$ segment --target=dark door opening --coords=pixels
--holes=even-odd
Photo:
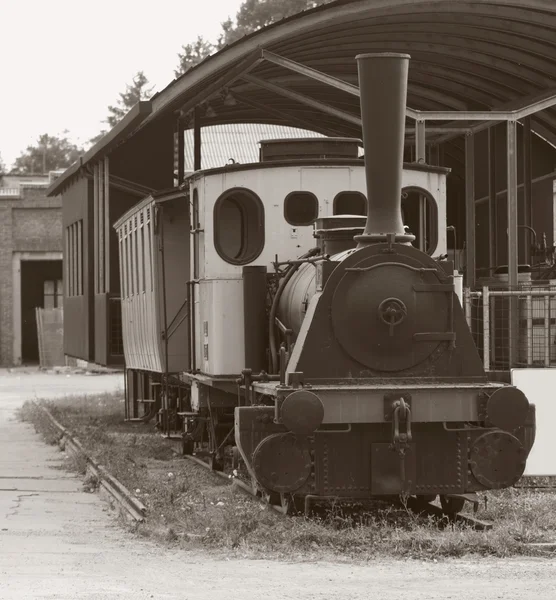
[[[21,264],[21,344],[22,360],[23,364],[35,363],[39,362],[39,357],[35,308],[53,308],[61,305],[60,300],[61,290],[60,283],[62,279],[62,260],[23,260]]]

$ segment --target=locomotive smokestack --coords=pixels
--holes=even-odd
[[[401,194],[408,70],[410,56],[406,54],[390,53],[357,55],[365,166],[367,187],[367,220],[364,233],[354,238],[358,243],[358,247],[386,240],[386,234],[395,234],[395,242],[412,242],[416,237],[405,233],[401,213]]]

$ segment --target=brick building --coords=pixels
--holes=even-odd
[[[60,198],[46,198],[46,190],[59,173],[53,172],[48,175],[26,176],[7,175],[0,179],[0,365],[6,366],[38,362],[38,348],[35,315],[35,307],[56,306],[61,302],[62,260],[62,211]]]

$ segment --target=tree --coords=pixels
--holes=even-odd
[[[194,43],[187,44],[182,46],[182,52],[178,54],[179,60],[178,68],[174,72],[176,77],[178,77],[194,66],[198,64],[207,57],[214,52],[217,48],[201,36],[200,35]]]
[[[42,134],[38,139],[35,145],[28,146],[26,150],[16,159],[13,172],[16,174],[47,173],[50,171],[69,167],[84,151],[64,137],[59,137]]]
[[[131,84],[127,84],[125,91],[119,94],[120,96],[116,105],[109,105],[108,108],[109,115],[104,122],[108,124],[110,128],[114,127],[138,101],[147,100],[152,96],[153,87],[147,87],[149,83],[143,71],[138,71],[134,76]],[[103,130],[88,142],[95,144],[106,134],[107,130]]]
[[[301,12],[329,2],[332,0],[245,0],[240,7],[236,15],[236,22],[235,26],[230,20],[222,24],[223,34],[219,41],[221,46],[231,43],[244,36],[260,29],[273,23]]]
[[[110,114],[105,121],[112,129],[127,113],[136,103],[142,100],[147,100],[152,96],[153,87],[149,88],[146,87],[149,83],[147,78],[142,71],[138,71],[133,78],[131,85],[126,85],[126,91],[120,94],[117,106],[109,106],[108,110]]]
[[[2,158],[2,157],[0,153],[0,178],[4,176],[7,172],[7,168]]]
[[[175,72],[176,78],[184,73],[214,52],[244,36],[270,24],[298,13],[332,1],[333,0],[244,0],[236,15],[235,21],[229,18],[221,24],[222,32],[216,44],[212,44],[200,36],[195,43],[182,46],[182,52],[178,54],[179,64]]]

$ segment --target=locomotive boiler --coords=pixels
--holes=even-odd
[[[241,484],[285,509],[326,499],[355,500],[403,495],[429,501],[439,495],[446,513],[458,512],[469,493],[512,486],[521,476],[534,439],[535,409],[516,387],[488,381],[455,291],[453,264],[445,259],[445,169],[402,162],[409,56],[391,53],[358,55],[364,165],[348,139],[305,140],[305,157],[287,156],[287,145],[262,144],[262,162],[192,173],[182,189],[150,196],[117,223],[120,246],[124,348],[128,370],[127,404],[130,417],[147,420],[157,413],[159,426],[167,433],[181,436],[184,453],[207,459],[213,469],[233,468]],[[408,229],[413,191],[417,190],[419,223]]]

